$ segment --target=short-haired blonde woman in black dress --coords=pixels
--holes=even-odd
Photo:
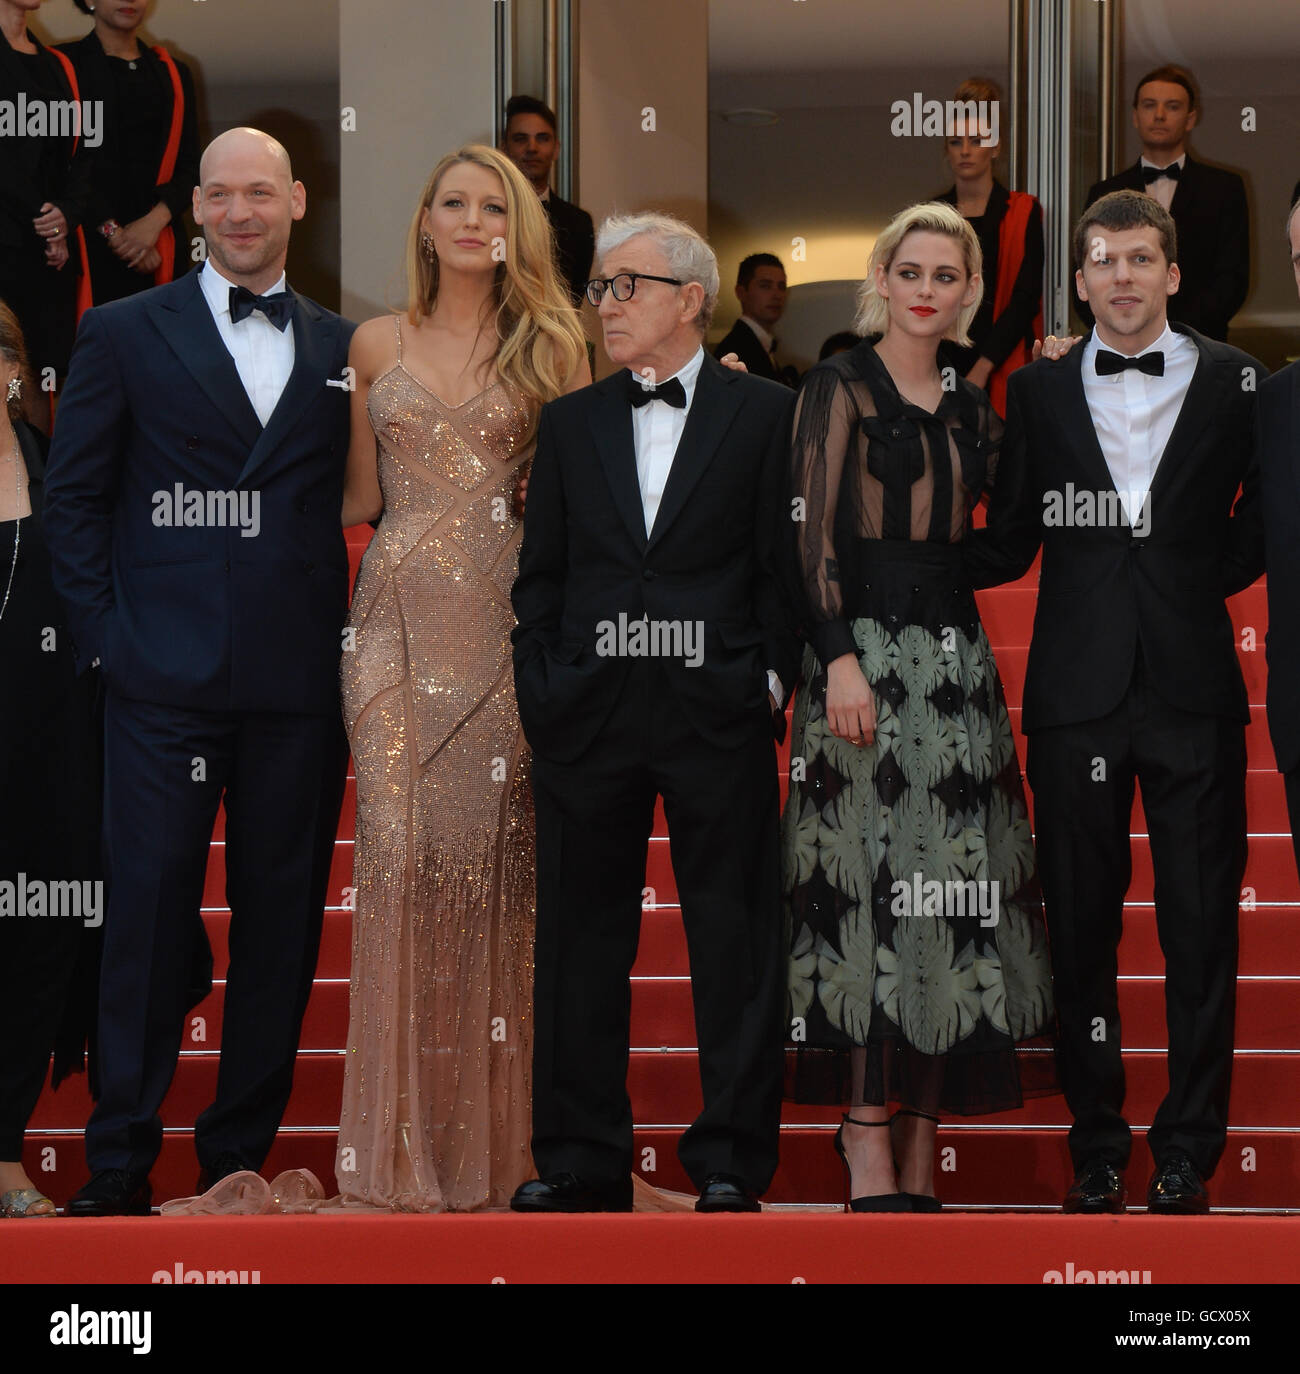
[[[926,202],[898,214],[876,241],[855,329],[884,336],[818,363],[804,381],[796,414],[793,465],[798,594],[808,646],[793,721],[791,781],[783,822],[784,882],[790,931],[790,1010],[796,1099],[849,1102],[835,1141],[849,1175],[853,1211],[937,1211],[933,1182],[936,1123],[941,1111],[976,1114],[1018,1107],[1025,1092],[1052,1089],[1050,970],[1024,795],[1007,707],[965,565],[969,548],[992,534],[970,529],[972,508],[997,480],[1002,425],[984,393],[938,361],[940,340],[964,343],[982,291],[980,245],[969,223],[950,205]],[[1045,1052],[1023,1057],[1016,1048],[1036,1044]]]

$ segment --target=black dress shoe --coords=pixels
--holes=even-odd
[[[202,1195],[223,1179],[235,1173],[248,1170],[252,1168],[238,1156],[231,1152],[222,1152],[210,1166],[200,1168],[195,1190],[197,1195]]]
[[[1063,1202],[1063,1211],[1067,1213],[1101,1214],[1125,1212],[1126,1191],[1122,1175],[1114,1165],[1104,1159],[1093,1159],[1081,1165]]]
[[[542,1179],[530,1180],[519,1187],[511,1199],[510,1209],[520,1212],[577,1213],[588,1212],[629,1212],[633,1210],[631,1178],[617,1184],[594,1185],[571,1173],[559,1173]]]
[[[1209,1209],[1208,1193],[1203,1180],[1189,1156],[1182,1150],[1175,1149],[1167,1152],[1155,1171],[1148,1189],[1147,1203],[1149,1212],[1155,1214],[1190,1215],[1207,1213]]]
[[[761,1205],[757,1195],[737,1176],[726,1174],[714,1174],[707,1177],[695,1207],[696,1212],[761,1212]]]
[[[91,1178],[68,1202],[65,1215],[75,1217],[116,1216],[148,1216],[151,1210],[152,1194],[148,1174],[116,1169],[98,1170]]]

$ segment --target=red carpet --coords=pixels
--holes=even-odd
[[[1300,1251],[1283,1248],[1281,1223],[1263,1217],[1078,1219],[1022,1214],[869,1219],[816,1215],[727,1218],[325,1217],[61,1224],[23,1228],[22,1272],[32,1279],[119,1276],[140,1281],[180,1260],[188,1267],[262,1269],[264,1283],[287,1279],[580,1279],[830,1279],[887,1277],[897,1281],[1040,1280],[1048,1269],[1151,1269],[1155,1281],[1300,1278]],[[1300,900],[1283,794],[1263,721],[1265,594],[1262,582],[1230,602],[1253,712],[1248,737],[1250,854],[1242,910],[1237,1046],[1227,1153],[1211,1186],[1215,1208],[1262,1212],[1300,1207]],[[689,1187],[675,1159],[674,1142],[697,1108],[699,1094],[685,949],[661,811],[646,878],[658,905],[646,914],[634,978],[631,1094],[647,1181],[669,1188]],[[355,792],[350,781],[340,831],[315,991],[308,1011],[294,1092],[265,1176],[290,1167],[311,1167],[330,1191],[346,1029],[350,913],[344,906],[351,869]],[[999,1117],[945,1121],[938,1139],[947,1159],[937,1189],[945,1203],[977,1208],[1056,1208],[1069,1178],[1064,1101],[1054,1096]],[[1141,1205],[1151,1165],[1142,1136],[1166,1087],[1162,961],[1155,931],[1150,861],[1140,800],[1133,813],[1134,869],[1119,960],[1129,1114],[1138,1136],[1127,1181],[1132,1202]],[[196,1170],[190,1127],[214,1089],[224,984],[195,1013],[164,1116],[168,1134],[153,1178],[156,1202],[192,1193]],[[89,1108],[83,1081],[44,1095],[28,1135],[27,1163],[32,1174],[61,1205],[86,1176],[81,1133]],[[842,1200],[842,1173],[830,1147],[831,1112],[786,1104],[781,1164],[768,1201],[832,1204]],[[1037,570],[1021,583],[979,595],[1017,726]],[[221,980],[225,973],[227,920],[220,829],[212,853],[204,906]],[[0,1271],[15,1277],[13,1228],[0,1227]],[[1256,648],[1243,648],[1240,630],[1250,627]],[[959,1257],[981,1254],[978,1272]],[[354,567],[364,542],[351,545]]]
[[[1300,1256],[1292,1223],[1286,1218],[1075,1218],[1008,1214],[906,1217],[789,1214],[711,1217],[654,1214],[630,1217],[397,1216],[140,1219],[42,1223],[0,1228],[0,1281],[71,1283],[147,1283],[189,1274],[189,1282],[328,1283],[864,1283],[1041,1284],[1045,1282],[1168,1283],[1300,1283]]]

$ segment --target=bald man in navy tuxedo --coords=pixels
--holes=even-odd
[[[346,364],[351,325],[284,286],[290,225],[305,214],[305,192],[279,143],[259,131],[237,128],[206,149],[192,206],[208,247],[201,271],[86,314],[72,360],[49,465],[46,525],[56,586],[67,605],[79,663],[98,662],[106,686],[105,847],[109,881],[99,1021],[100,1096],[85,1135],[91,1181],[69,1202],[69,1215],[147,1214],[152,1200],[149,1173],[163,1142],[160,1108],[176,1069],[210,844],[219,805],[225,806],[225,887],[231,915],[216,1098],[194,1124],[201,1190],[230,1173],[262,1167],[288,1101],[301,1022],[313,980],[347,759],[337,686],[349,573],[340,515],[349,418]]]

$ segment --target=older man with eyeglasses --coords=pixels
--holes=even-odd
[[[586,285],[619,373],[542,409],[516,585],[515,692],[534,759],[538,878],[536,951],[533,1155],[540,1175],[515,1194],[515,1211],[630,1211],[634,1128],[627,1090],[631,969],[637,952],[649,840],[657,796],[664,798],[677,886],[690,953],[703,1108],[679,1144],[679,1158],[700,1193],[699,1211],[756,1211],[777,1164],[783,1042],[775,738],[784,733],[781,706],[797,675],[798,651],[780,577],[792,395],[777,384],[723,368],[701,347],[718,293],[717,260],[694,229],[664,215],[636,215],[606,220],[596,242],[601,274]]]

